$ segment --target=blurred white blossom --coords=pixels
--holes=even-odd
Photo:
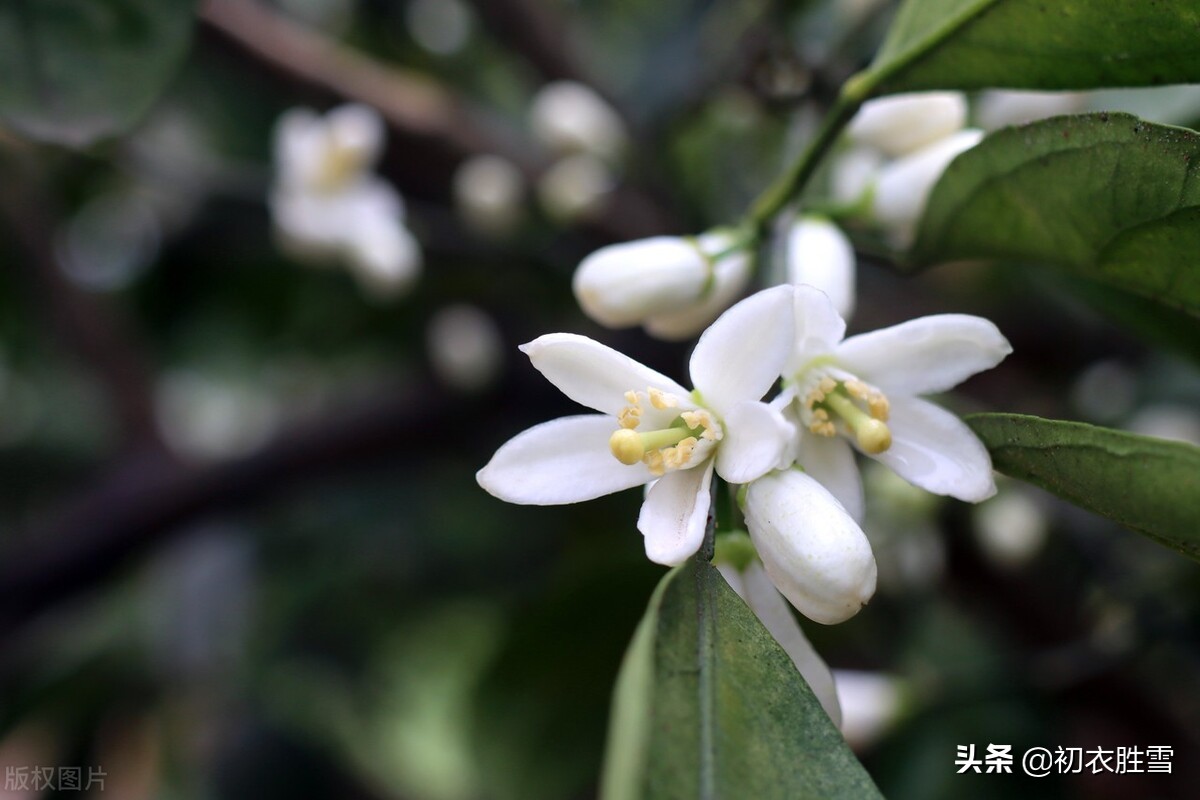
[[[1077,113],[1083,110],[1088,98],[1087,94],[1079,92],[1058,92],[999,90],[989,90],[981,93],[975,103],[975,121],[980,128],[990,131],[1001,127],[1021,124],[1058,115]]]
[[[877,672],[839,669],[833,672],[837,696],[842,709],[841,731],[848,743],[857,750],[868,748],[888,732],[900,718],[903,713],[907,691],[903,681],[893,676]]]
[[[198,461],[217,460],[248,455],[253,452],[277,430],[282,415],[279,405],[268,393],[249,383],[218,378],[191,370],[175,370],[162,375],[156,387],[154,401],[156,420],[164,440],[171,449],[183,458]]]
[[[341,260],[371,296],[388,299],[406,291],[418,275],[422,261],[419,247],[404,223],[404,203],[393,187],[371,171],[383,148],[384,124],[378,113],[364,105],[345,105],[331,111],[323,117],[307,109],[294,109],[284,114],[277,125],[275,138],[277,177],[269,202],[282,243],[291,254],[309,261]]]
[[[1127,428],[1136,433],[1200,446],[1200,412],[1193,406],[1165,403],[1159,403],[1142,407],[1128,422]]]
[[[520,222],[523,214],[524,178],[520,170],[511,162],[499,156],[489,154],[472,157],[460,164],[453,177],[454,198],[459,212],[467,224],[476,231],[491,236],[502,236],[512,231]]]
[[[539,177],[536,186],[537,196],[543,208],[550,217],[558,222],[567,223],[595,216],[604,208],[608,194],[616,187],[616,177],[604,161],[596,156],[588,153],[578,153],[558,160]]]
[[[910,154],[950,135],[963,128],[967,120],[967,102],[965,96],[957,92],[929,92],[893,95],[870,100],[864,104],[846,128],[846,135],[856,143],[869,146],[889,157],[895,158]]]
[[[609,161],[617,161],[627,146],[628,135],[620,116],[598,93],[583,84],[572,81],[554,81],[543,86],[533,98],[529,111],[530,125],[535,137],[552,150],[564,154],[586,152]]]
[[[997,495],[974,509],[974,530],[982,552],[996,565],[1009,569],[1019,567],[1033,559],[1044,545],[1049,529],[1049,520],[1045,509],[1032,489],[1019,484],[1004,482]]]
[[[850,318],[855,308],[856,261],[852,244],[836,223],[820,217],[804,216],[788,228],[786,247],[787,251],[786,261],[788,282],[796,285],[807,284],[818,288],[828,296],[839,314],[844,318]]]
[[[427,346],[433,368],[441,379],[451,386],[468,391],[480,389],[494,380],[503,364],[502,339],[501,333],[492,318],[479,308],[462,303],[439,310],[430,322],[427,333]]]

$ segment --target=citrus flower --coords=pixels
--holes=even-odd
[[[979,317],[957,314],[928,316],[844,340],[845,324],[825,295],[809,286],[795,287],[795,350],[783,373],[784,389],[774,403],[793,416],[801,431],[796,456],[797,462],[828,489],[857,520],[862,517],[862,486],[852,447],[885,465],[912,484],[930,492],[970,502],[980,502],[996,493],[990,458],[982,443],[958,417],[919,396],[946,391],[978,372],[992,368],[1011,352],[1011,346],[992,322]]]
[[[587,337],[562,333],[545,335],[521,347],[539,371],[568,397],[600,413],[565,417],[532,427],[503,445],[476,477],[481,487],[500,499],[518,504],[551,505],[579,502],[653,482],[644,500],[638,522],[650,560],[674,566],[695,552],[702,542],[710,506],[710,487],[713,471],[731,484],[746,484],[779,465],[795,432],[779,411],[760,401],[776,380],[791,351],[793,339],[792,287],[778,287],[755,294],[726,311],[698,340],[688,367],[696,389],[693,393],[667,377]]]

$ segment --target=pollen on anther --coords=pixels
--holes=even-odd
[[[890,412],[890,404],[886,396],[880,393],[873,393],[868,399],[868,407],[870,415],[875,419],[885,422],[888,421]]]
[[[644,454],[643,461],[652,475],[660,477],[665,474],[665,470],[663,454],[658,450],[654,450]]]
[[[836,429],[833,423],[827,420],[822,420],[814,419],[809,426],[809,430],[813,433],[825,437],[834,437],[836,434]]]
[[[627,406],[618,415],[618,422],[621,428],[630,429],[636,428],[640,424],[642,413],[642,408],[635,406]]]
[[[673,408],[678,406],[679,400],[674,396],[655,388],[649,387],[648,393],[651,404],[654,408],[659,409]]]
[[[624,400],[631,405],[638,405],[639,403],[637,392],[633,390],[629,390],[624,393]]]

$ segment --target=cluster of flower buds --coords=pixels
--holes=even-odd
[[[842,204],[863,207],[868,218],[883,229],[891,245],[901,250],[911,243],[931,191],[945,169],[958,155],[977,144],[984,135],[982,130],[966,127],[968,108],[966,97],[954,91],[896,95],[867,101],[849,125],[846,134],[852,145],[834,164],[832,182],[833,199]]]
[[[418,276],[422,259],[418,244],[404,223],[404,203],[394,187],[372,172],[382,150],[385,125],[377,112],[363,105],[344,105],[322,116],[308,109],[294,109],[282,115],[275,132],[276,179],[269,203],[282,245],[295,256],[314,263],[342,261],[359,280],[366,291],[374,297],[389,298],[404,292]]]

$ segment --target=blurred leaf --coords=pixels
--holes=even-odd
[[[965,419],[991,452],[995,468],[1002,473],[1030,482],[1068,501],[1113,520],[1200,561],[1200,447],[1074,422],[1050,420],[1017,414],[975,414]]]
[[[140,118],[169,80],[184,55],[189,41],[194,2],[183,0],[0,0],[0,117],[0,121],[31,138],[77,147],[127,130]]]
[[[1200,81],[1200,52],[1195,43],[1200,21],[1200,7],[1190,0],[1147,2],[1143,0],[1054,0],[908,0],[899,12],[869,71],[874,94],[941,89],[972,89],[998,87],[1034,89],[1081,89],[1118,86],[1143,86]]]
[[[1200,315],[1200,214],[1200,182],[1194,179],[1200,164],[1200,135],[1185,129],[1147,123],[1129,115],[1103,113],[1052,118],[1025,126],[1000,130],[957,158],[945,172],[931,195],[910,260],[917,267],[951,260],[985,258],[1021,260],[1058,266]]]
[[[695,559],[667,574],[656,590],[628,650],[615,691],[601,796],[609,800],[641,798],[856,798],[882,797],[785,653],[711,565]]]

